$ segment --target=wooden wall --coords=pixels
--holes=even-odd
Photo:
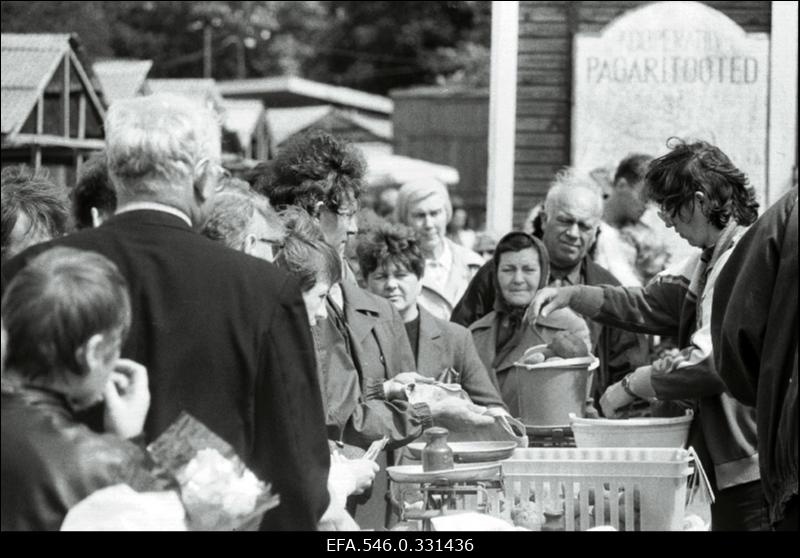
[[[460,182],[450,189],[451,194],[458,194],[463,198],[472,221],[472,228],[481,227],[485,221],[488,155],[489,91],[455,91],[442,88],[420,88],[391,92],[395,105],[393,117],[394,151],[398,154],[450,166],[459,170]]]
[[[543,199],[551,179],[558,169],[570,164],[570,132],[572,85],[572,37],[575,32],[597,31],[627,10],[648,3],[640,1],[521,1],[519,19],[518,82],[515,165],[514,220],[516,226],[520,226],[530,208]],[[771,3],[767,1],[708,1],[704,3],[724,13],[749,32],[769,32],[771,21]]]

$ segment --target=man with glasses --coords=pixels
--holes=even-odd
[[[422,378],[415,373],[416,365],[404,324],[397,311],[389,302],[359,287],[355,275],[343,257],[348,239],[359,231],[356,218],[366,165],[360,151],[322,130],[315,130],[289,141],[277,156],[269,170],[254,180],[256,188],[267,195],[276,210],[290,205],[300,207],[317,220],[325,241],[336,249],[343,260],[343,280],[331,289],[327,304],[328,319],[319,322],[314,330],[327,413],[328,434],[331,439],[366,449],[372,442],[388,436],[390,449],[402,446],[416,438],[436,421],[445,426],[469,427],[493,422],[493,418],[477,413],[470,402],[454,399],[414,404],[404,400],[389,400],[394,393],[404,393],[402,383]],[[372,499],[356,513],[355,518],[362,528],[380,528],[384,525],[386,477],[380,474],[376,479]],[[384,467],[387,462],[383,454],[378,462]]]
[[[264,196],[253,192],[228,191],[216,195],[207,202],[204,210],[205,216],[201,229],[201,233],[212,240],[219,241],[231,248],[273,263],[283,242],[285,229],[277,213],[270,207],[269,202]]]

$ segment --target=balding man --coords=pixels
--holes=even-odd
[[[219,122],[211,111],[184,98],[161,94],[115,102],[109,109],[105,123],[109,173],[116,188],[118,206],[114,216],[101,225],[24,251],[2,268],[4,284],[36,254],[55,245],[98,252],[114,262],[130,285],[132,317],[130,334],[121,354],[147,366],[152,399],[144,431],[146,442],[155,439],[185,410],[230,444],[247,465],[280,495],[280,505],[264,515],[263,529],[314,530],[329,503],[327,482],[330,460],[314,348],[305,305],[296,281],[279,268],[203,237],[194,230],[202,216],[202,203],[216,191],[222,171]]]
[[[608,271],[594,262],[588,254],[596,239],[603,212],[602,190],[589,179],[582,177],[567,169],[558,174],[548,190],[541,219],[542,225],[540,233],[550,256],[550,285],[619,285],[619,281]],[[638,367],[648,363],[648,344],[645,337],[613,328],[602,326],[587,319],[592,335],[593,353],[601,359],[593,391],[596,402],[607,387]],[[495,287],[492,281],[493,264],[491,260],[482,267],[453,311],[450,321],[467,326],[492,311],[495,300]]]

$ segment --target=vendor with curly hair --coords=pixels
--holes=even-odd
[[[606,416],[613,416],[617,410],[639,398],[667,402],[691,400],[697,403],[698,415],[692,426],[689,442],[698,452],[716,495],[716,502],[711,506],[712,530],[761,530],[764,526],[764,494],[761,488],[756,438],[755,410],[738,402],[729,395],[713,364],[710,324],[715,282],[737,242],[757,216],[758,205],[746,177],[719,148],[703,141],[688,143],[670,139],[671,152],[651,162],[646,175],[646,191],[651,199],[660,206],[660,217],[682,237],[703,251],[662,272],[644,288],[604,286],[577,286],[544,289],[537,294],[529,310],[529,316],[546,316],[557,308],[569,307],[602,324],[637,332],[666,336],[677,336],[681,350],[677,356],[665,358],[639,368],[606,390],[600,403]]]

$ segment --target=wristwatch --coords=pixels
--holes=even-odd
[[[630,382],[631,374],[627,374],[621,381],[621,385],[624,391],[629,395],[635,399],[641,399],[641,397],[631,390],[630,386]]]

